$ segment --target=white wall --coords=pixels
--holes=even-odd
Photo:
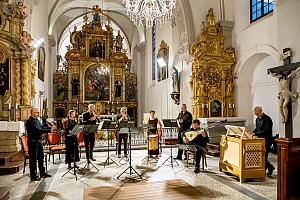
[[[42,38],[44,39],[44,45],[46,54],[45,69],[45,78],[44,82],[39,79],[38,80],[37,73],[38,75],[38,70],[37,68],[36,75],[35,84],[36,94],[33,100],[33,106],[40,108],[40,102],[39,91],[45,91],[45,95],[44,99],[45,98],[51,99],[49,97],[49,92],[52,81],[49,76],[52,72],[50,64],[50,58],[48,46],[48,14],[47,16],[48,10],[48,6],[47,1],[39,1],[38,5],[33,7],[33,10],[31,18],[31,26],[30,35],[31,33],[33,39],[36,40]],[[35,50],[33,53],[33,59],[38,59],[37,51]],[[51,106],[48,101],[48,107]]]

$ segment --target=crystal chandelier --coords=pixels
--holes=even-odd
[[[155,24],[160,24],[164,23],[171,18],[173,11],[175,8],[176,4],[176,0],[123,0],[123,3],[126,11],[130,18],[135,24],[140,25],[146,25],[146,27],[151,27]]]

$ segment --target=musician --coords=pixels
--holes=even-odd
[[[39,110],[36,108],[32,108],[31,111],[31,115],[25,124],[27,130],[28,136],[28,148],[29,158],[30,176],[32,181],[39,181],[41,176],[43,178],[51,177],[51,175],[47,174],[45,171],[44,164],[43,166],[44,160],[43,162],[44,156],[43,147],[41,139],[42,139],[42,134],[45,133],[52,132],[55,128],[54,126],[48,127],[44,127],[42,123],[40,122],[38,118],[39,114]],[[40,174],[40,177],[37,177],[36,160],[38,160],[38,166]]]
[[[95,142],[95,133],[84,133],[84,138],[86,153],[86,157],[89,161],[90,158],[93,162],[94,161],[97,159],[94,159],[93,154],[93,150]],[[96,124],[99,120],[96,116],[95,109],[95,105],[93,104],[89,104],[88,107],[88,111],[83,113],[83,124],[86,125]]]
[[[124,156],[126,157],[128,156],[127,149],[128,134],[119,134],[119,132],[120,128],[124,128],[127,127],[128,120],[127,109],[126,107],[122,107],[120,110],[120,114],[117,118],[117,123],[116,127],[118,130],[118,158],[121,158],[121,144],[123,139],[124,145]]]
[[[186,104],[182,104],[181,109],[181,111],[178,116],[177,119],[180,125],[178,133],[178,144],[183,144],[182,136],[183,132],[184,132],[190,129],[192,122],[192,114],[189,112],[187,110]],[[183,149],[178,149],[178,153],[176,158],[174,159],[182,160]]]
[[[185,133],[183,133],[183,139],[184,143],[189,144],[194,144],[197,150],[195,153],[195,168],[194,172],[197,173],[201,172],[200,171],[200,162],[201,158],[206,152],[206,148],[208,141],[209,143],[209,138],[206,131],[200,129],[200,121],[197,119],[195,119],[194,121],[193,119],[192,128],[189,130],[192,131],[198,132],[198,135],[191,141],[190,142],[186,136],[185,138]]]
[[[74,110],[69,110],[66,121],[64,123],[64,128],[66,132],[65,139],[66,148],[65,155],[65,163],[68,164],[68,168],[71,168],[71,162],[73,162],[75,158],[75,163],[76,162],[79,162],[80,158],[79,160],[78,142],[76,136],[77,135],[72,135],[72,130],[75,126],[77,124],[76,117],[75,119],[76,114]]]
[[[157,134],[157,129],[159,124],[159,127],[162,127],[162,125],[160,121],[155,117],[155,112],[154,110],[150,110],[149,112],[150,116],[148,122],[149,125],[151,125],[150,129],[150,133],[155,134]]]
[[[265,157],[265,167],[266,171],[268,169],[267,175],[271,176],[275,168],[268,160],[268,154],[270,151],[270,143],[272,139],[272,129],[273,123],[271,118],[263,112],[261,107],[260,106],[256,106],[253,111],[256,116],[257,116],[256,121],[256,127],[253,132],[255,136],[259,137],[260,138],[265,138],[265,146],[266,150]]]

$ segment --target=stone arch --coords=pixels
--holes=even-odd
[[[235,97],[236,102],[237,116],[247,117],[247,127],[251,130],[254,126],[254,117],[252,111],[254,104],[258,104],[262,106],[265,111],[274,118],[276,122],[279,115],[277,107],[278,107],[276,99],[276,96],[278,92],[278,87],[277,80],[267,75],[267,68],[278,66],[279,62],[279,55],[277,51],[274,47],[267,45],[258,45],[255,49],[251,49],[246,55],[241,57],[238,62],[235,69],[235,73],[237,78],[236,82]],[[258,81],[257,75],[265,78],[264,83]],[[274,125],[278,131],[278,123]],[[267,103],[269,97],[272,103]],[[265,92],[265,99],[263,96],[263,92]],[[261,80],[264,78],[260,78]]]

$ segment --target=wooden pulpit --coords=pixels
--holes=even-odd
[[[277,182],[277,200],[293,200],[300,199],[300,191],[299,187],[300,175],[300,138],[277,138],[278,152],[278,168],[277,177],[278,175]]]

